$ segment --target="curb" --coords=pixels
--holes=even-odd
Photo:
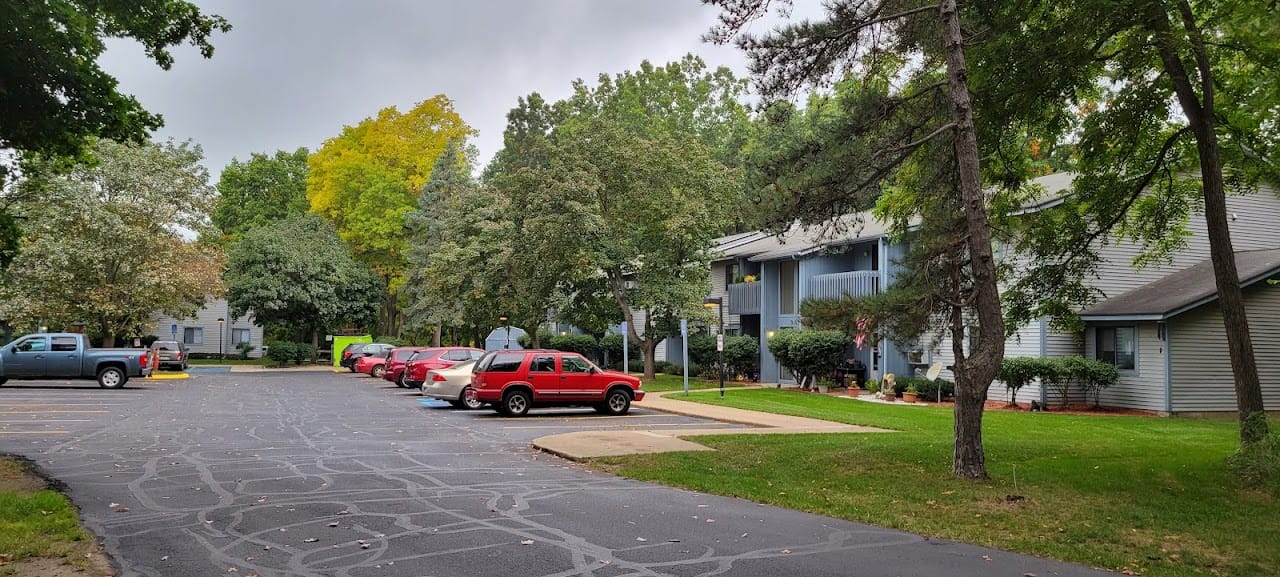
[[[147,377],[142,379],[148,381],[173,380],[185,380],[190,378],[190,374],[186,372],[182,372],[178,373],[163,373],[153,374]]]

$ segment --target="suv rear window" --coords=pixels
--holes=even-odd
[[[499,353],[489,358],[477,371],[496,372],[516,372],[520,367],[525,357],[524,353]]]

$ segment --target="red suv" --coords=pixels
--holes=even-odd
[[[420,388],[425,380],[427,372],[431,370],[451,367],[456,364],[467,360],[478,359],[484,355],[484,350],[466,347],[436,347],[421,350],[407,360],[401,386],[411,388]]]
[[[500,413],[507,416],[524,416],[532,406],[592,406],[599,412],[611,415],[622,415],[628,412],[632,401],[641,401],[645,395],[638,378],[625,374],[602,370],[577,353],[543,350],[506,350],[487,353],[477,364],[472,381],[477,400],[491,404]]]

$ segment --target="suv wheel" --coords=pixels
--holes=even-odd
[[[514,417],[524,416],[528,411],[530,407],[532,399],[530,394],[522,390],[515,390],[507,393],[503,398],[501,408],[504,415]]]
[[[630,394],[621,388],[615,388],[608,392],[604,403],[600,406],[601,412],[609,415],[618,416],[625,415],[629,410],[631,399]]]

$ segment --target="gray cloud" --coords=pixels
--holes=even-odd
[[[744,59],[734,48],[703,43],[700,36],[715,22],[716,10],[693,0],[501,0],[462,2],[426,1],[197,0],[205,12],[225,16],[236,29],[213,40],[217,50],[211,60],[204,60],[192,49],[178,49],[173,70],[163,71],[146,60],[136,43],[111,42],[102,66],[120,80],[122,91],[136,95],[146,108],[163,115],[167,124],[157,136],[193,140],[204,147],[210,172],[215,175],[234,157],[306,146],[316,150],[326,138],[388,106],[406,110],[415,103],[443,92],[451,98],[465,121],[480,132],[475,142],[485,163],[500,147],[506,114],[518,97],[537,90],[550,100],[568,96],[572,80],[637,68],[642,59],[664,64],[692,51],[713,66],[726,65],[743,75]]]

